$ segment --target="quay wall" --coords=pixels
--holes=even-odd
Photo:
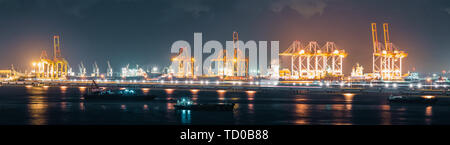
[[[99,87],[107,87],[130,88],[142,88],[165,89],[184,89],[188,90],[190,89],[213,90],[222,90],[233,91],[238,92],[251,90],[261,92],[274,92],[279,91],[286,92],[294,94],[333,94],[352,93],[374,95],[388,95],[392,94],[415,95],[438,95],[449,96],[450,92],[448,88],[423,89],[403,87],[393,88],[388,88],[377,86],[378,87],[358,86],[320,86],[316,85],[306,86],[296,86],[274,85],[243,85],[221,84],[190,84],[176,83],[178,84],[170,83],[149,83],[151,82],[144,83],[136,82],[132,83],[100,82],[102,83],[97,83]],[[55,87],[59,86],[76,87],[88,87],[93,84],[90,82],[80,82],[48,81],[46,82],[2,82],[0,85],[3,86],[47,86],[51,86]]]

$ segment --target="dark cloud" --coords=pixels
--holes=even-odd
[[[326,7],[327,7],[327,3],[323,0],[280,0],[278,1],[274,1],[270,6],[272,11],[276,12],[280,12],[284,9],[288,8],[293,10],[304,17],[308,18],[313,16],[315,15],[319,15],[323,14]]]
[[[450,7],[445,9],[443,10],[448,13],[450,16]]]
[[[172,8],[175,9],[179,9],[192,14],[195,18],[198,18],[200,15],[205,14],[210,12],[211,8],[211,7],[204,3],[203,2],[202,0],[183,0],[179,1],[172,1]]]
[[[59,7],[61,9],[65,12],[74,16],[79,17],[81,18],[85,16],[83,13],[83,11],[92,7],[96,4],[100,2],[100,0],[78,0],[76,1],[58,1]]]
[[[103,4],[108,3],[113,4],[134,3],[144,1],[142,0],[28,0],[24,1],[14,0],[0,0],[0,7],[3,7],[4,9],[13,10],[29,9],[40,10],[46,10],[51,9],[55,12],[61,12],[73,16],[81,18],[85,17],[89,14],[85,14],[86,10],[88,10],[92,8],[96,5],[103,3]]]
[[[164,11],[169,17],[175,17],[181,14],[186,13],[190,15],[194,18],[198,18],[202,16],[211,16],[218,11],[213,8],[222,7],[216,3],[236,3],[226,10],[229,12],[236,11],[245,11],[254,14],[263,10],[268,10],[274,12],[280,12],[285,9],[289,9],[293,10],[302,16],[309,18],[315,15],[319,15],[323,14],[327,4],[325,0],[246,0],[242,1],[236,0],[229,0],[229,2],[220,2],[208,0],[171,0],[167,1],[161,0],[152,0],[150,3],[168,3],[162,7],[156,10]],[[0,7],[4,10],[11,10],[20,11],[24,9],[45,10],[51,9],[57,12],[80,18],[84,18],[91,14],[88,11],[96,8],[96,6],[108,5],[134,4],[138,5],[150,2],[143,0],[29,0],[25,1],[11,0],[0,0]],[[170,19],[166,17],[165,19]]]

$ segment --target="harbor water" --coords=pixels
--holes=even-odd
[[[346,93],[342,94],[295,94],[291,92],[274,90],[262,92],[249,90],[245,91],[217,90],[143,89],[145,93],[156,95],[157,99],[149,101],[115,101],[105,100],[88,101],[82,100],[82,94],[86,92],[86,87],[39,87],[1,86],[0,91],[0,125],[212,125],[332,125],[409,125],[450,124],[450,99],[443,97],[434,105],[414,104],[389,104],[386,95],[370,95]],[[236,109],[232,111],[203,111],[175,110],[173,106],[178,98],[184,96],[191,96],[196,103],[236,103]]]

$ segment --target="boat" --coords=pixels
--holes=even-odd
[[[83,95],[84,100],[152,100],[157,97],[154,95],[146,95],[142,90],[138,89],[127,89],[129,88],[121,89],[117,89],[119,88],[113,89],[107,89],[98,87],[98,85],[93,80],[93,85],[87,90],[86,94]]]
[[[178,104],[174,105],[175,109],[180,110],[195,110],[214,111],[230,111],[234,110],[235,106],[235,104],[233,103],[228,103],[210,104],[197,104],[192,101],[193,100],[187,97],[181,97],[181,98],[177,100],[177,103]]]
[[[435,96],[428,95],[420,96],[396,96],[392,95],[388,97],[388,101],[391,103],[423,103],[427,104],[431,103],[435,103],[437,100]]]

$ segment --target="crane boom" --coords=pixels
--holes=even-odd
[[[390,39],[389,36],[389,32],[388,23],[384,23],[383,25],[384,33],[385,46],[385,50],[390,51],[391,49],[389,46]]]
[[[371,23],[372,31],[373,45],[374,53],[377,53],[378,49],[379,51],[378,47],[378,43],[377,32],[376,23]]]

